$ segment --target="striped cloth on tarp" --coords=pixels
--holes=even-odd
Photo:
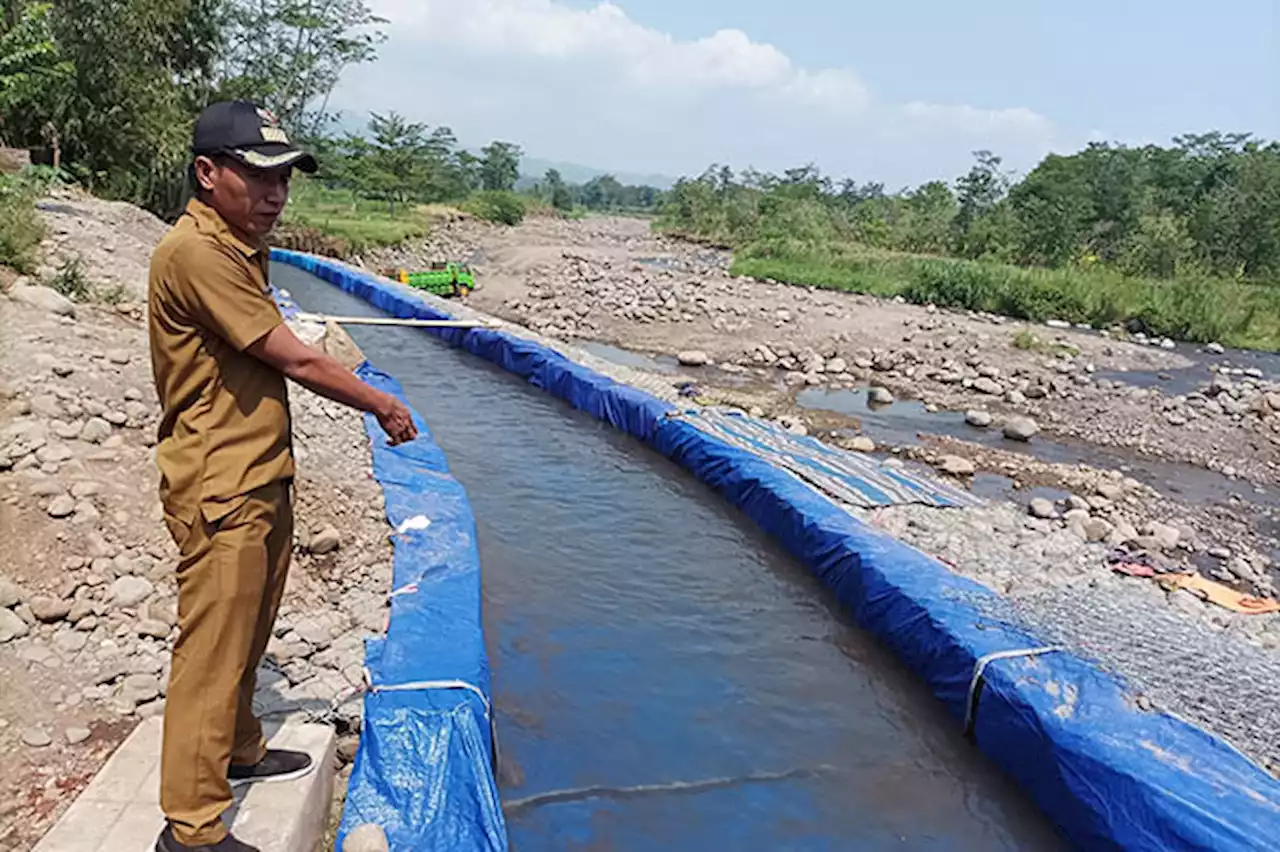
[[[968,492],[925,475],[914,473],[899,465],[882,464],[872,457],[832,448],[811,437],[795,435],[772,423],[732,412],[708,408],[697,411],[673,412],[670,416],[686,421],[701,431],[737,448],[754,454],[790,472],[813,487],[842,502],[868,509],[892,505],[919,504],[943,508],[975,507],[983,504],[981,500]]]

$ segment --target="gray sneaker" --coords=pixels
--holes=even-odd
[[[230,765],[228,771],[228,778],[232,786],[258,782],[273,782],[294,780],[308,775],[314,768],[312,760],[308,754],[302,752],[283,750],[269,750],[259,763],[247,766]]]

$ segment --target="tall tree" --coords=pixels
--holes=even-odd
[[[512,191],[519,177],[519,166],[523,151],[519,146],[511,143],[496,141],[481,150],[480,176],[483,189],[493,191]]]
[[[218,0],[57,0],[51,8],[50,25],[61,57],[72,69],[58,133],[74,170],[92,185],[113,195],[146,204],[159,211],[172,211],[181,200],[183,168],[195,106],[190,94],[205,91],[219,45]]]
[[[47,141],[57,146],[57,128],[62,122],[75,71],[74,66],[63,58],[54,37],[51,22],[52,3],[13,3],[0,18],[0,139],[12,145],[34,146]]]
[[[573,198],[559,171],[555,169],[549,169],[546,173],[544,178],[546,189],[551,205],[557,210],[568,211],[573,208]]]
[[[374,60],[378,45],[385,40],[384,19],[373,14],[365,0],[224,0],[222,26],[226,45],[219,63],[219,96],[240,97],[262,102],[276,114],[287,129],[300,136],[314,136],[324,130],[329,120],[328,99],[345,68]]]
[[[954,223],[957,234],[956,247],[959,254],[976,257],[983,253],[983,247],[978,245],[970,238],[979,220],[993,211],[1009,190],[1010,176],[1001,169],[1002,159],[986,149],[973,152],[976,162],[969,172],[956,181],[956,192],[958,203],[958,210]]]

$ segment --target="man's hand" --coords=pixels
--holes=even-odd
[[[380,425],[387,434],[392,446],[414,440],[417,436],[417,430],[409,410],[400,400],[389,394],[384,394],[385,399],[381,403],[373,412],[378,420]]]
[[[363,382],[333,358],[301,342],[287,326],[281,323],[247,347],[247,352],[279,370],[285,375],[313,391],[342,404],[374,414],[394,445],[412,440],[418,435],[408,408],[395,397],[375,389]]]

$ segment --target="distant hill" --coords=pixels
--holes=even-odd
[[[548,160],[527,156],[522,159],[520,169],[522,178],[527,178],[530,182],[541,179],[549,169],[555,169],[559,171],[566,182],[577,184],[585,183],[597,177],[609,174],[624,185],[649,186],[665,190],[673,186],[677,179],[667,175],[639,173],[601,169],[573,163]]]

